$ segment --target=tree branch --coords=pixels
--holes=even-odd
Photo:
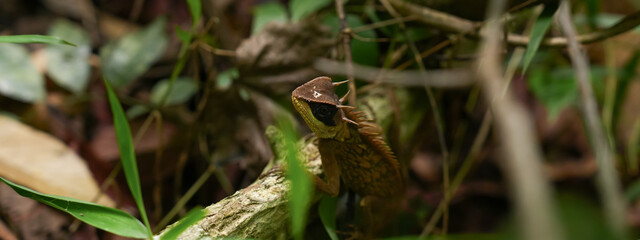
[[[415,4],[407,2],[403,0],[389,0],[390,3],[401,12],[410,16],[416,15],[419,21],[433,27],[446,31],[474,37],[478,37],[483,34],[478,31],[482,23],[475,22],[452,15]],[[593,32],[577,36],[576,38],[579,43],[586,44],[597,42],[622,34],[640,25],[640,11],[639,11],[625,17],[617,23],[608,28]],[[551,37],[543,39],[540,45],[551,47],[566,47],[568,42],[566,37]],[[517,34],[509,33],[507,36],[506,42],[511,45],[522,46],[528,45],[530,37]]]

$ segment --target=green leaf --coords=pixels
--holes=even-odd
[[[553,70],[542,68],[537,68],[529,74],[528,83],[529,88],[537,99],[543,104],[549,113],[549,118],[554,119],[562,109],[575,103],[578,96],[578,90],[573,71],[570,67],[554,67]],[[603,95],[604,83],[603,79],[606,73],[606,69],[601,66],[592,65],[590,72],[591,80],[596,97],[601,100]]]
[[[189,9],[192,16],[192,26],[195,27],[200,19],[202,10],[201,0],[187,0],[188,6],[189,4]]]
[[[183,45],[187,45],[190,43],[192,36],[192,34],[188,31],[184,30],[178,26],[176,24],[175,29],[176,34],[182,43]]]
[[[14,35],[12,36],[0,36],[0,42],[9,43],[34,43],[57,44],[61,44],[65,45],[76,46],[72,43],[64,40],[58,37],[41,35]]]
[[[134,119],[144,114],[149,113],[151,109],[148,106],[140,104],[139,104],[131,106],[127,109],[126,114],[127,118],[130,120]]]
[[[267,23],[272,22],[286,22],[288,19],[287,13],[285,7],[281,3],[277,2],[266,2],[268,3],[261,4],[253,8],[253,13],[252,34],[259,32]]]
[[[565,71],[560,72],[558,71],[550,72],[545,69],[536,69],[536,71],[532,72],[528,79],[528,83],[529,87],[538,100],[543,104],[549,113],[549,119],[555,119],[560,111],[571,104],[577,99],[578,91],[576,83],[571,72]]]
[[[0,43],[0,94],[18,100],[30,103],[43,100],[45,96],[45,91],[44,80],[42,76],[31,61],[28,52],[24,46],[8,43]]]
[[[227,70],[226,70],[218,74],[216,84],[216,88],[223,90],[228,89],[232,84],[234,79],[236,79],[239,77],[239,73],[237,68],[232,68]]]
[[[131,193],[135,201],[144,223],[147,228],[149,238],[152,239],[152,233],[146,213],[142,196],[136,158],[133,145],[130,128],[121,105],[116,95],[110,85],[108,78],[104,77],[104,81],[107,92],[110,105],[113,116],[114,126],[115,127],[117,143],[121,158],[121,160],[126,179]]]
[[[150,101],[156,105],[160,105],[162,100],[165,95],[167,95],[164,105],[165,106],[175,105],[183,103],[190,99],[197,91],[197,83],[192,79],[188,77],[178,77],[175,81],[169,93],[168,93],[170,85],[170,79],[164,79],[159,82],[152,88],[151,92]]]
[[[327,233],[332,240],[338,240],[339,238],[335,232],[336,228],[335,216],[338,199],[337,197],[324,196],[321,200],[318,209],[319,215]]]
[[[361,64],[372,66],[377,66],[379,59],[378,43],[371,41],[363,41],[352,38],[350,46],[351,46],[352,58],[354,62]],[[329,14],[323,19],[323,23],[331,28],[334,35],[337,35],[340,29],[340,21],[336,14]],[[358,27],[363,25],[362,21],[357,15],[347,14],[346,19],[347,23],[350,28]],[[374,30],[368,30],[366,31],[358,32],[357,35],[362,38],[374,40],[378,36]]]
[[[127,84],[147,71],[150,66],[161,57],[164,52],[168,41],[165,32],[166,18],[159,18],[144,29],[128,34],[121,38],[104,46],[100,52],[102,60],[102,70],[105,77],[109,79],[115,88],[119,88]]]
[[[195,207],[190,211],[189,211],[185,217],[177,223],[175,224],[166,232],[159,238],[162,240],[170,240],[177,239],[179,235],[183,232],[189,227],[205,217],[206,213],[203,208],[198,206],[199,207]]]
[[[0,180],[11,187],[20,195],[32,199],[70,214],[79,220],[95,227],[121,236],[133,238],[146,238],[147,234],[145,226],[137,219],[123,211],[80,200],[73,199],[66,197],[52,195],[40,193],[25,187],[18,185],[1,177]]]
[[[90,75],[91,70],[88,60],[91,53],[90,39],[88,34],[79,26],[65,19],[58,19],[52,25],[49,31],[50,35],[67,39],[76,43],[76,47],[64,45],[49,45],[46,47],[47,65],[47,71],[52,80],[62,87],[76,94],[82,93],[86,88]]]
[[[544,4],[544,9],[535,23],[531,31],[530,40],[527,46],[523,62],[523,68],[522,72],[525,73],[528,67],[539,47],[544,37],[550,26],[553,19],[553,14],[558,9],[556,5],[554,9]]]
[[[296,143],[298,139],[298,134],[292,126],[295,126],[288,118],[281,116],[276,120],[282,132],[286,151],[286,160],[288,169],[287,174],[287,178],[291,184],[291,190],[289,198],[290,217],[292,234],[295,239],[299,240],[303,239],[306,222],[306,218],[311,197],[313,193],[313,186],[310,177],[304,168],[298,156],[298,147]]]
[[[298,21],[302,19],[312,13],[322,8],[327,6],[334,1],[328,0],[315,0],[311,1],[307,0],[292,0],[289,5],[292,19],[292,21]]]

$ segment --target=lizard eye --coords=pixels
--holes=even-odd
[[[308,102],[308,104],[314,117],[328,126],[334,126],[336,125],[333,119],[334,116],[338,109],[336,106],[329,104],[326,103]]]

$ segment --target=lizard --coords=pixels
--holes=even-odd
[[[363,197],[360,205],[364,208],[376,208],[373,203],[388,199],[397,199],[404,191],[404,183],[399,162],[392,151],[383,138],[382,129],[378,124],[366,119],[364,112],[358,111],[353,106],[342,105],[349,92],[340,99],[335,92],[335,87],[346,82],[334,82],[328,77],[318,77],[294,89],[292,93],[292,104],[318,139],[318,147],[326,181],[314,175],[314,184],[321,191],[334,197],[339,194],[341,179],[346,187]]]

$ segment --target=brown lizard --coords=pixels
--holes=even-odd
[[[331,79],[327,77],[318,77],[295,89],[292,94],[292,101],[295,108],[302,116],[305,122],[318,138],[318,147],[321,157],[326,181],[315,176],[315,186],[321,191],[333,196],[337,196],[340,189],[340,179],[349,188],[362,197],[361,207],[377,208],[371,204],[388,199],[398,199],[404,191],[404,183],[399,163],[395,156],[384,140],[382,134],[382,127],[366,119],[364,113],[350,106],[346,106],[342,104],[347,95],[339,99],[335,92],[335,87],[345,82],[332,83]]]

